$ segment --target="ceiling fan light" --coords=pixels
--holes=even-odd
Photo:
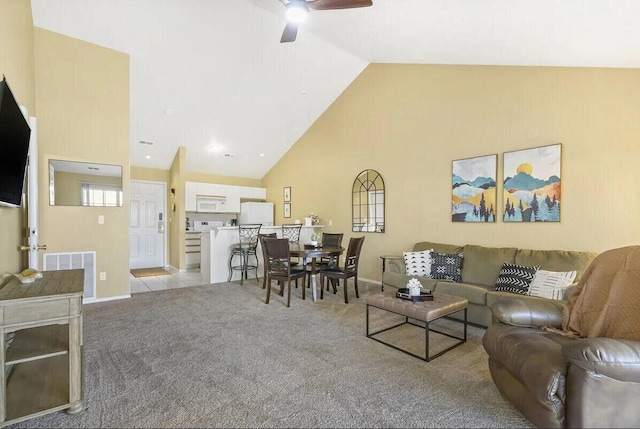
[[[286,5],[287,10],[286,15],[288,21],[294,23],[299,23],[303,22],[307,19],[307,15],[309,11],[305,1],[293,0]]]

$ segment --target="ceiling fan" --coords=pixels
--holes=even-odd
[[[306,19],[309,9],[318,10],[332,10],[365,7],[372,6],[372,0],[280,0],[285,6],[287,10],[287,17],[288,21],[283,32],[280,43],[292,42],[296,40],[298,24]]]

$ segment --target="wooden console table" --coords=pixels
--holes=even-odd
[[[30,284],[23,284],[15,277],[0,289],[0,364],[0,427],[65,409],[71,414],[83,410],[82,369],[82,297],[84,286],[84,273],[81,269],[44,272],[43,277]]]

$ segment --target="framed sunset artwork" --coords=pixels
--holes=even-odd
[[[504,161],[503,201],[504,207],[503,222],[559,222],[561,211],[561,144],[552,145],[504,153]]]

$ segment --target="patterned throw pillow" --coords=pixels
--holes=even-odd
[[[403,252],[403,254],[407,275],[429,277],[431,277],[431,255],[432,249],[418,252]]]
[[[527,295],[529,290],[529,287],[540,265],[530,267],[513,264],[504,263],[501,270],[495,285],[495,290],[520,294]]]
[[[577,271],[557,272],[542,270],[538,270],[535,275],[533,280],[530,285],[529,290],[529,295],[534,296],[557,300],[563,300],[565,289],[573,283],[577,275]]]
[[[463,253],[455,254],[451,254],[435,252],[431,252],[431,278],[449,280],[456,282],[461,282],[462,280],[461,273],[463,257]]]

